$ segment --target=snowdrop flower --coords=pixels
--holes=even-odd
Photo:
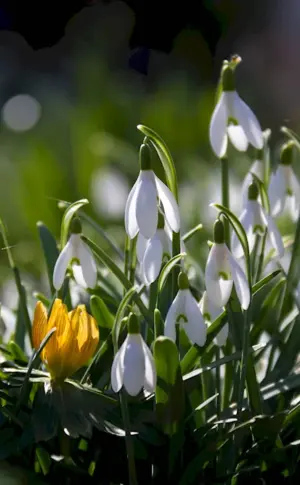
[[[157,228],[158,218],[158,209],[157,200],[158,198],[163,207],[166,220],[173,232],[179,232],[180,226],[180,221],[178,205],[172,193],[166,185],[156,176],[151,168],[150,149],[148,145],[142,144],[140,150],[140,161],[141,169],[138,178],[130,192],[127,201],[125,209],[125,228],[128,235],[132,240],[139,232],[145,239],[151,239],[155,234]]]
[[[262,158],[257,158],[252,164],[249,171],[246,175],[243,182],[242,189],[242,194],[243,206],[244,208],[247,204],[248,200],[248,191],[249,187],[253,180],[252,174],[256,175],[258,179],[262,182],[264,181],[264,164],[262,160]]]
[[[206,265],[205,272],[205,280],[208,297],[214,302],[216,306],[222,307],[226,305],[231,295],[233,284],[235,285],[236,292],[241,305],[242,309],[246,310],[249,306],[250,302],[250,293],[248,281],[245,274],[240,266],[227,247],[224,241],[224,227],[222,221],[216,220],[214,227],[214,243],[210,251]]]
[[[273,248],[274,248],[279,258],[282,258],[284,254],[284,247],[281,235],[272,217],[266,213],[264,209],[257,200],[259,191],[256,182],[254,182],[249,186],[248,193],[248,199],[247,204],[239,219],[245,230],[247,236],[250,253],[253,249],[255,244],[256,235],[263,235],[267,228],[267,235]],[[242,247],[238,237],[235,232],[232,232],[231,245],[232,251],[236,258],[240,258],[244,255]]]
[[[172,233],[170,234],[164,227],[164,217],[160,212],[158,219],[158,228],[154,235],[151,239],[145,239],[140,232],[138,235],[137,242],[137,258],[141,265],[143,275],[146,285],[149,285],[156,280],[160,272],[164,257],[169,259],[172,253]]]
[[[249,107],[240,97],[235,89],[234,68],[226,62],[223,67],[221,73],[222,93],[213,113],[210,124],[209,131],[210,141],[212,148],[216,155],[220,158],[224,157],[227,151],[228,137],[236,149],[243,152],[247,150],[249,143],[258,149],[263,149],[263,134],[259,123],[255,115]]]
[[[281,152],[281,160],[275,172],[271,174],[271,175],[268,193],[270,202],[271,214],[274,217],[281,215],[285,207],[287,200],[290,199],[290,215],[295,222],[299,217],[300,199],[300,186],[292,168],[292,164],[295,153],[295,146],[293,141],[290,141],[283,145]]]
[[[71,223],[71,235],[67,243],[61,252],[55,264],[53,275],[53,284],[56,290],[60,289],[63,283],[68,265],[74,259],[78,260],[80,263],[83,278],[87,287],[92,288],[96,287],[97,277],[97,268],[91,249],[81,240],[81,224],[78,218],[74,218]]]
[[[176,324],[179,324],[185,331],[188,337],[193,344],[197,344],[200,346],[204,346],[206,339],[206,326],[202,314],[198,305],[189,288],[189,281],[187,275],[181,271],[178,278],[178,282],[179,290],[169,309],[165,323],[165,329],[164,334],[176,342]]]
[[[206,323],[209,325],[214,322],[215,319],[220,316],[224,309],[216,306],[208,297],[206,290],[203,294],[202,298],[199,303],[199,307]],[[215,344],[221,347],[225,345],[228,337],[228,333],[229,329],[228,323],[227,322],[216,336],[214,340]]]
[[[114,358],[111,370],[111,382],[114,392],[119,392],[123,386],[129,395],[134,396],[138,395],[142,388],[149,392],[153,392],[156,385],[156,371],[153,357],[148,347],[140,334],[138,320],[136,314],[130,314],[128,322],[128,335],[120,348]]]

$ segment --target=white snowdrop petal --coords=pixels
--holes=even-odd
[[[143,270],[145,278],[147,285],[149,285],[154,282],[157,278],[161,269],[163,253],[163,248],[161,242],[158,238],[154,237],[154,238],[150,239],[144,254],[143,265]]]
[[[152,238],[156,232],[158,219],[157,194],[156,186],[154,182],[154,173],[150,170],[146,170],[141,172],[141,183],[137,189],[136,212],[136,218],[139,230],[142,235],[147,239]]]
[[[246,175],[243,182],[242,189],[243,207],[245,207],[248,201],[248,190],[249,186],[252,182],[253,178],[251,174],[252,173],[254,173],[262,182],[264,178],[264,165],[262,161],[260,160],[255,160],[251,166],[249,171]],[[259,194],[258,201],[260,201],[260,196]]]
[[[176,322],[178,315],[182,313],[182,311],[184,308],[184,302],[185,298],[184,293],[180,290],[179,290],[171,305],[169,309],[166,317],[165,324],[164,335],[168,337],[174,341],[176,341]]]
[[[240,125],[236,125],[230,124],[227,128],[228,135],[231,142],[235,148],[239,151],[243,152],[247,150],[248,146],[248,140],[243,129]]]
[[[259,123],[256,117],[253,112],[247,104],[241,99],[237,93],[235,93],[234,108],[234,116],[243,129],[248,140],[255,148],[259,149],[263,149],[263,134]]]
[[[267,220],[268,234],[272,245],[276,251],[279,258],[282,258],[284,255],[284,247],[281,235],[272,217],[267,214],[264,214]]]
[[[182,328],[184,328],[187,335],[191,342],[201,346],[205,345],[207,328],[203,318],[202,314],[198,305],[195,299],[191,294],[190,290],[183,290],[186,291],[185,302],[185,314],[187,318],[187,322],[181,323]]]
[[[142,337],[138,334],[129,334],[127,338],[127,343],[124,358],[124,365],[123,384],[128,394],[132,396],[136,396],[141,390],[143,388],[145,376],[145,365],[144,354],[142,344]]]
[[[123,385],[124,362],[124,357],[126,349],[128,336],[126,338],[122,345],[116,354],[114,358],[111,370],[111,382],[112,388],[115,392],[119,392]]]
[[[137,195],[138,189],[141,183],[141,179],[139,174],[139,176],[131,190],[128,197],[125,208],[125,228],[126,232],[131,239],[135,237],[138,232],[138,226],[136,216],[136,207]]]
[[[280,215],[283,211],[285,205],[286,195],[286,184],[284,171],[283,171],[281,166],[279,166],[276,171],[276,172],[271,174],[268,192],[271,214],[274,217]]]
[[[179,232],[180,228],[180,218],[178,205],[173,194],[170,190],[159,178],[155,176],[155,180],[158,196],[163,206],[166,220],[172,231]]]
[[[95,288],[97,281],[97,268],[92,251],[90,249],[84,242],[80,240],[80,243],[78,247],[78,255],[80,262],[81,267],[83,276],[86,283],[89,288]]]
[[[206,265],[205,272],[205,280],[206,288],[209,299],[213,301],[217,306],[221,307],[225,306],[229,299],[232,289],[233,281],[229,276],[228,260],[226,248],[225,244],[214,244],[210,251]],[[227,280],[220,277],[220,272],[224,273],[228,276]]]
[[[229,261],[231,268],[231,272],[236,291],[239,300],[241,305],[242,309],[246,310],[249,306],[250,302],[250,293],[248,281],[245,274],[242,269],[238,263],[232,255],[228,249],[228,255]]]
[[[144,238],[144,236],[140,233],[139,232],[137,239],[136,249],[137,257],[139,263],[142,263],[144,256],[145,251],[149,240]]]
[[[298,217],[299,217],[300,205],[300,187],[299,182],[292,168],[290,168],[290,180],[291,188],[293,193],[290,213],[293,220],[293,221],[297,221]]]
[[[71,241],[69,240],[59,255],[54,268],[53,277],[53,285],[56,290],[60,289],[63,283],[68,265],[73,256],[73,247]]]
[[[227,146],[227,128],[228,114],[226,102],[226,93],[223,92],[215,108],[210,122],[209,131],[209,135],[211,146],[217,157],[222,158],[226,154]]]
[[[80,264],[74,264],[73,262],[72,266],[73,276],[75,281],[77,285],[81,286],[83,288],[87,288],[87,285],[85,280],[83,276],[82,268],[81,268]]]
[[[210,317],[207,319],[211,322],[212,322],[223,312],[223,308],[217,306],[210,300],[208,296],[207,291],[204,291],[203,295],[199,303],[199,307],[203,316],[208,317]]]
[[[224,346],[226,343],[228,337],[229,329],[228,323],[227,322],[216,336],[215,340],[217,345],[220,347]]]
[[[154,359],[152,354],[150,350],[144,341],[143,339],[142,341],[142,345],[144,354],[145,366],[145,372],[144,389],[149,392],[154,392],[156,384],[156,371]]]

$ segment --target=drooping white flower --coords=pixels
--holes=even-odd
[[[208,296],[207,291],[204,291],[202,298],[199,303],[199,307],[206,323],[209,325],[214,322],[215,319],[223,312],[223,308],[217,306],[210,300]],[[227,322],[216,336],[214,340],[215,344],[221,347],[225,345],[228,337],[229,328]]]
[[[141,233],[138,234],[137,243],[137,258],[141,265],[142,272],[146,285],[149,285],[156,280],[160,272],[164,257],[169,258],[172,253],[172,241],[168,232],[162,227],[160,227],[160,220],[159,222],[157,231],[151,239],[145,239]]]
[[[141,170],[139,174],[138,178],[130,192],[127,201],[125,209],[125,228],[128,236],[132,239],[140,232],[144,238],[149,239],[153,237],[157,229],[158,217],[158,200],[163,206],[165,218],[173,232],[178,232],[180,228],[180,221],[178,205],[170,189],[156,176],[151,168],[149,149],[148,145],[142,145],[140,151]]]
[[[156,385],[156,372],[154,360],[150,350],[139,333],[137,318],[135,315],[131,314],[129,318],[128,335],[120,348],[114,358],[111,370],[111,384],[114,392],[119,392],[123,386],[129,395],[134,396],[138,395],[142,388],[149,392],[153,392]]]
[[[250,295],[249,284],[245,274],[240,266],[227,247],[224,241],[224,229],[223,224],[220,220],[216,220],[214,228],[214,243],[210,251],[206,265],[205,272],[205,278],[206,288],[209,299],[213,301],[217,306],[221,307],[225,306],[229,299],[232,291],[233,283],[241,306],[245,310],[249,307],[250,301]]]
[[[267,228],[267,236],[272,246],[275,250],[279,258],[282,258],[284,254],[284,247],[281,235],[273,219],[264,209],[257,200],[258,192],[257,184],[254,182],[249,186],[248,193],[248,201],[239,219],[246,232],[249,246],[249,251],[251,252],[254,246],[256,237],[258,235],[263,235]],[[232,251],[235,257],[240,258],[244,256],[242,246],[236,233],[232,232],[231,245]]]
[[[242,151],[246,151],[249,143],[258,149],[263,149],[263,134],[259,122],[254,114],[247,104],[243,101],[235,90],[234,72],[231,66],[227,65],[222,69],[221,78],[222,86],[223,90],[219,100],[215,108],[210,122],[209,133],[211,146],[216,155],[220,158],[224,157],[227,151],[228,137],[237,150]]]
[[[276,171],[271,174],[268,192],[270,204],[271,213],[273,217],[280,216],[283,212],[287,202],[289,202],[289,209],[291,217],[294,221],[298,220],[300,207],[300,185],[292,167],[292,162],[293,160],[295,147],[293,142],[288,142],[282,147],[281,154],[281,162],[278,166]]]
[[[59,255],[54,268],[53,277],[53,285],[56,290],[60,289],[63,283],[68,265],[74,259],[79,261],[82,271],[82,275],[87,287],[92,288],[96,287],[97,277],[97,267],[91,250],[82,240],[80,234],[81,230],[81,226],[78,220],[74,220],[73,230],[77,232],[72,233],[67,243]],[[77,225],[75,230],[75,224]]]
[[[202,314],[198,305],[189,288],[189,282],[185,273],[180,273],[178,281],[179,290],[168,311],[165,323],[165,335],[175,341],[176,341],[176,324],[179,324],[185,331],[190,341],[201,346],[205,345],[207,329]]]

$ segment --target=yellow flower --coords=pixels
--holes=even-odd
[[[51,329],[55,327],[56,330],[47,343],[41,353],[41,359],[46,365],[50,373],[52,379],[63,380],[67,377],[72,375],[88,361],[93,356],[99,341],[99,332],[97,324],[94,318],[88,314],[84,305],[80,305],[69,313],[60,299],[56,299],[53,305],[50,316],[48,321],[47,311],[44,305],[39,301],[36,305],[34,317],[32,334],[34,346],[37,350],[42,341]]]

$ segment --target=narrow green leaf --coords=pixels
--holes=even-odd
[[[300,140],[298,135],[292,130],[284,126],[282,127],[281,128],[281,132],[288,136],[295,144],[298,150],[300,151]]]
[[[99,296],[93,295],[90,300],[91,311],[98,324],[100,332],[100,340],[102,341],[106,339],[111,331],[113,327],[114,321],[114,316],[111,314],[103,300]]]
[[[271,273],[263,278],[254,285],[253,284],[252,291],[253,296],[257,293],[267,284],[271,281],[277,276],[281,273],[281,270],[276,270]]]
[[[175,343],[169,338],[161,336],[154,343],[154,357],[157,371],[156,404],[156,410],[158,421],[162,427],[163,431],[168,435],[173,435],[178,431],[184,415],[184,405],[185,401],[183,383],[180,368],[178,350]]]
[[[88,204],[90,202],[86,199],[82,199],[73,203],[69,206],[67,208],[63,216],[61,227],[61,250],[63,249],[67,242],[69,229],[71,221],[76,212],[83,206]]]
[[[168,186],[173,193],[178,202],[178,190],[176,170],[172,156],[167,146],[162,138],[153,130],[145,125],[139,124],[136,128],[149,138],[157,153],[160,159],[164,169]]]
[[[180,253],[169,260],[163,268],[160,274],[158,281],[158,291],[161,292],[163,288],[168,276],[179,261],[186,256],[186,253]]]
[[[25,399],[28,395],[29,385],[31,373],[33,369],[35,364],[41,353],[44,348],[56,330],[54,326],[47,334],[42,341],[38,349],[34,352],[25,375],[24,377],[24,381],[22,385],[21,389],[17,406],[18,409],[21,405],[25,400]]]
[[[28,335],[32,346],[32,341],[31,322],[27,306],[27,302],[25,289],[22,283],[19,271],[15,264],[10,247],[8,241],[5,227],[2,220],[0,218],[0,230],[7,254],[8,256],[9,264],[13,272],[16,285],[19,297],[19,309],[18,311],[20,324],[25,327]],[[25,332],[19,329],[19,334],[25,336]],[[21,341],[20,343],[23,345]]]
[[[53,284],[53,273],[55,264],[59,255],[59,252],[57,247],[55,238],[47,227],[43,222],[38,222],[37,226],[42,247],[47,269],[48,278],[51,291],[53,295],[55,291]]]
[[[185,243],[186,242],[194,236],[198,232],[203,228],[203,223],[202,225],[201,223],[197,225],[185,234],[183,235],[182,239]]]
[[[184,420],[187,421],[194,416],[195,413],[202,410],[208,405],[216,399],[219,395],[219,393],[217,393],[215,394],[204,401],[194,409],[192,413]]]
[[[36,451],[36,455],[42,471],[44,475],[47,475],[49,472],[51,464],[51,458],[49,454],[43,447],[39,446],[37,446]]]

